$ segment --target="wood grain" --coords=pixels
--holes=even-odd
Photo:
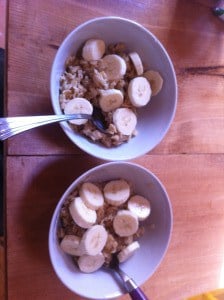
[[[6,272],[5,267],[5,238],[2,236],[0,236],[0,299],[4,300],[6,295],[5,292],[6,292],[5,285],[6,278],[5,276]]]
[[[140,23],[157,36],[166,48],[174,64],[177,76],[178,86],[178,104],[175,118],[168,133],[160,145],[153,150],[152,154],[185,153],[223,153],[224,147],[224,63],[223,46],[224,42],[223,23],[211,13],[211,9],[215,1],[170,1],[168,6],[165,2],[149,1],[129,1],[127,6],[124,1],[117,1],[115,6],[112,1],[61,1],[44,1],[36,1],[31,7],[27,1],[9,1],[8,62],[8,90],[7,115],[11,116],[53,113],[50,101],[49,87],[50,70],[58,47],[69,32],[84,21],[97,16],[114,15],[130,18]],[[26,154],[33,155],[52,154],[75,154],[80,152],[65,136],[59,126],[52,125],[46,129],[40,128],[23,134],[23,144],[20,135],[9,140],[7,150],[9,155]]]
[[[224,239],[223,235],[224,221],[224,198],[223,193],[224,171],[224,155],[168,155],[165,160],[163,155],[144,156],[134,161],[155,173],[160,179],[167,189],[173,208],[174,224],[171,242],[166,257],[155,273],[143,286],[145,293],[152,299],[158,300],[169,299],[178,300],[208,290],[217,288],[221,281],[220,277],[221,269],[224,263]],[[69,184],[84,171],[102,162],[95,160],[91,158],[87,160],[85,155],[69,156],[33,157],[25,156],[7,158],[7,227],[8,293],[8,299],[29,299],[30,294],[36,299],[80,299],[67,290],[59,281],[54,273],[49,260],[47,243],[50,220],[57,201]],[[28,277],[32,284],[27,284]],[[126,296],[120,298],[129,299]],[[13,181],[13,189],[11,185]]]
[[[173,62],[177,76],[178,88],[178,103],[175,118],[164,140],[148,154],[138,158],[133,161],[147,168],[160,178],[166,188],[172,203],[174,220],[172,238],[166,256],[155,273],[142,287],[149,298],[155,300],[176,300],[185,299],[193,295],[224,286],[224,131],[224,37],[223,22],[212,14],[213,0],[180,1],[176,0],[162,1],[121,1],[100,0],[94,1],[49,0],[43,1],[9,0],[7,27],[7,81],[5,105],[6,114],[10,116],[53,113],[50,101],[50,71],[54,57],[59,46],[68,33],[81,23],[94,17],[114,15],[131,19],[140,23],[156,35],[166,48]],[[83,172],[103,162],[85,154],[68,140],[59,125],[55,124],[33,130],[14,137],[5,144],[5,170],[6,238],[7,272],[4,277],[7,284],[6,299],[11,300],[40,300],[82,299],[64,287],[56,276],[50,263],[47,243],[50,220],[56,204],[66,187]],[[130,298],[126,295],[119,298],[125,300]]]
[[[5,48],[5,38],[6,34],[5,36],[6,24],[6,0],[0,0],[0,48],[6,49]]]
[[[2,236],[0,236],[0,299],[5,299],[5,254],[5,238]],[[5,49],[5,33],[6,25],[5,27],[6,21],[6,0],[0,0],[0,48]],[[0,201],[2,201],[2,196],[1,199]]]

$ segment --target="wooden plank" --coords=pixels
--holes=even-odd
[[[0,299],[5,299],[5,280],[6,282],[5,273],[5,240],[4,236],[0,236]],[[5,42],[6,16],[6,0],[0,0],[0,48],[5,49]],[[3,222],[1,219],[0,222]],[[0,201],[2,201],[2,197],[1,199]]]
[[[5,238],[2,236],[0,236],[0,299],[5,299],[5,284],[6,280],[5,273],[6,275],[5,268]]]
[[[174,223],[171,242],[164,260],[152,277],[143,285],[143,289],[149,298],[157,300],[179,300],[224,285],[224,278],[221,272],[224,265],[223,247],[224,243],[223,231],[224,225],[224,155],[147,155],[133,161],[152,171],[161,181],[165,185],[173,207]],[[78,176],[84,171],[103,162],[81,155],[65,156],[7,157],[6,195],[7,203],[7,256],[8,278],[8,299],[71,299],[81,299],[67,290],[59,281],[54,273],[49,260],[47,240],[50,221],[55,205],[66,187]],[[125,295],[122,299],[129,299]]]
[[[6,22],[6,0],[0,0],[0,48],[1,48],[5,49],[5,38]]]
[[[8,38],[8,88],[7,115],[32,115],[52,113],[49,90],[50,81],[49,80],[51,67],[58,47],[69,32],[84,21],[98,16],[115,15],[132,19],[142,24],[159,38],[172,58],[177,75],[179,94],[177,112],[173,123],[164,140],[152,152],[153,154],[182,153],[223,153],[224,147],[224,100],[223,93],[224,79],[223,75],[224,69],[223,42],[224,44],[223,23],[211,13],[214,1],[210,0],[194,1],[169,1],[169,6],[163,1],[128,1],[130,2],[116,1],[116,5],[110,1],[99,2],[87,1],[35,1],[31,6],[29,2],[20,0],[21,1],[9,1]],[[78,149],[71,144],[57,125],[53,125],[47,129],[36,129],[13,138],[8,143],[8,154],[13,155],[67,154],[80,153]]]
[[[164,45],[173,61],[178,80],[178,103],[177,110],[173,123],[164,140],[150,153],[133,161],[151,170],[159,177],[166,187],[172,203],[174,216],[174,225],[171,242],[166,256],[156,272],[143,286],[145,293],[152,299],[159,300],[168,299],[177,300],[224,286],[224,240],[223,236],[224,218],[224,153],[224,67],[223,45],[224,41],[223,22],[212,14],[213,0],[185,1],[170,0],[168,6],[166,1],[127,1],[100,1],[63,1],[45,0],[32,1],[32,5],[24,0],[9,1],[8,18],[7,102],[6,111],[9,116],[53,113],[50,101],[49,86],[50,69],[58,47],[69,32],[84,21],[98,16],[115,15],[132,19],[140,23],[155,34]],[[7,265],[8,274],[7,281],[8,299],[81,299],[70,292],[60,283],[53,271],[49,259],[47,245],[47,238],[50,219],[57,201],[67,186],[84,171],[103,162],[86,155],[69,141],[58,124],[33,130],[13,138],[7,144],[6,177]],[[119,299],[130,299],[127,295]]]

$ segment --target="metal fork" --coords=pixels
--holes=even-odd
[[[33,128],[57,122],[68,121],[74,119],[87,119],[91,120],[94,125],[103,133],[107,133],[107,124],[100,108],[93,106],[93,114],[81,114],[83,113],[75,114],[57,115],[35,116],[9,117],[0,118],[0,140],[4,140],[13,136],[20,133]]]

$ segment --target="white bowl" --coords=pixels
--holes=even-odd
[[[113,148],[107,148],[101,145],[91,142],[86,138],[75,133],[66,121],[61,124],[63,130],[73,143],[89,154],[105,160],[127,160],[135,158],[148,152],[158,145],[168,131],[174,116],[176,108],[177,96],[177,86],[175,72],[171,60],[163,46],[156,37],[142,26],[132,21],[117,17],[103,17],[90,20],[82,24],[76,28],[65,38],[57,52],[53,65],[51,73],[51,98],[53,107],[55,114],[62,114],[59,102],[59,79],[65,68],[65,61],[70,55],[75,54],[87,39],[92,38],[100,38],[104,40],[107,45],[111,43],[124,42],[127,46],[128,50],[138,52],[146,68],[156,70],[160,72],[164,80],[163,88],[159,94],[153,98],[146,107],[138,109],[138,122],[137,127],[138,135],[130,140],[129,142]]]
[[[139,240],[140,248],[134,255],[134,256],[122,264],[122,269],[134,279],[138,285],[143,284],[155,271],[161,262],[166,252],[170,239],[172,227],[172,208],[167,194],[163,186],[156,176],[146,169],[136,164],[125,162],[109,162],[98,166],[88,171],[75,180],[67,189],[61,198],[54,212],[51,222],[49,233],[49,248],[50,258],[54,269],[58,277],[66,287],[75,293],[83,297],[95,299],[108,299],[115,298],[123,294],[124,290],[120,286],[111,273],[102,269],[90,274],[85,274],[80,272],[69,255],[66,255],[60,248],[56,234],[59,223],[59,214],[61,207],[67,196],[83,182],[89,181],[100,182],[113,179],[123,178],[132,183],[135,192],[149,199],[151,204],[151,213],[148,219],[144,221],[145,233]]]

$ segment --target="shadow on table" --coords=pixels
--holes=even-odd
[[[217,66],[212,64],[213,61],[209,61],[200,59],[204,54],[210,51],[214,51],[214,46],[215,48],[216,56],[221,58],[223,55],[223,40],[222,36],[223,32],[223,22],[218,17],[214,15],[213,11],[216,1],[183,1],[177,0],[175,10],[171,20],[173,20],[170,26],[170,31],[167,35],[164,43],[172,58],[176,67],[181,65],[181,70],[176,71],[192,74],[205,74],[210,73],[219,75],[222,70],[221,66]],[[192,61],[192,66],[188,64]]]
[[[18,236],[16,239],[21,239],[24,247],[24,257],[19,259],[24,259],[24,264],[31,259],[34,265],[38,264],[40,266],[39,270],[49,270],[49,265],[50,261],[48,255],[48,233],[51,219],[55,208],[60,198],[64,192],[73,181],[84,172],[104,162],[89,156],[83,155],[44,157],[39,157],[34,168],[39,168],[39,172],[32,179],[28,184],[27,187],[22,195],[22,198],[18,197],[17,201],[20,202],[18,214]],[[26,177],[31,177],[31,174],[26,174]],[[43,168],[38,167],[43,164]],[[19,240],[18,243],[22,243]]]

